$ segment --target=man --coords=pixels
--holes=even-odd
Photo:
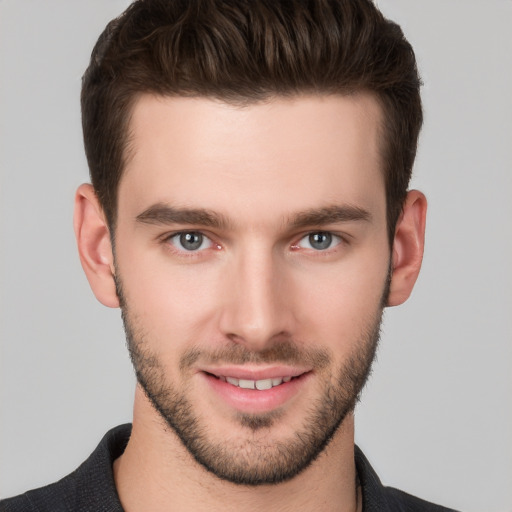
[[[107,27],[97,44],[83,82],[82,103],[84,138],[93,185],[81,185],[76,194],[75,229],[82,265],[97,299],[108,307],[121,307],[130,355],[138,378],[132,427],[122,426],[108,433],[92,456],[74,473],[58,483],[3,502],[2,510],[339,510],[447,510],[382,485],[363,454],[354,445],[354,407],[370,371],[376,348],[383,307],[404,303],[413,288],[422,260],[427,200],[419,191],[407,191],[422,119],[418,79],[413,51],[396,25],[384,19],[370,2],[320,1],[307,5],[302,2],[173,2],[137,1]]]

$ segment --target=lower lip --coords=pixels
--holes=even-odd
[[[266,390],[244,389],[225,382],[210,374],[202,372],[201,374],[214,392],[219,395],[227,404],[241,412],[248,413],[259,413],[270,412],[284,405],[296,396],[310,376],[310,372],[306,373],[287,382]]]

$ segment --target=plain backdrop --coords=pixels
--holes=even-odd
[[[412,186],[422,189],[429,198],[427,244],[423,270],[411,299],[403,306],[387,311],[377,364],[356,413],[356,438],[384,482],[433,501],[469,512],[512,511],[512,149],[512,2],[508,0],[380,0],[379,5],[387,16],[399,22],[415,49],[424,83],[425,122]],[[126,0],[0,0],[0,418],[0,496],[5,497],[57,480],[78,466],[91,452],[108,428],[130,420],[134,378],[125,347],[119,311],[107,309],[95,301],[79,264],[72,228],[73,190],[89,177],[82,147],[79,105],[80,81],[94,43],[105,24],[127,6]]]

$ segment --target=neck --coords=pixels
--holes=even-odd
[[[347,417],[327,447],[311,465],[290,481],[271,485],[249,486],[237,485],[220,479],[199,465],[188,452],[174,432],[164,424],[140,390],[138,390],[135,405],[132,434],[124,454],[114,462],[114,479],[125,512],[137,512],[143,510],[151,510],[155,512],[173,511],[206,510],[210,512],[252,512],[258,510],[282,512],[287,511],[355,512],[362,501],[357,498],[354,456],[354,423],[352,414]]]

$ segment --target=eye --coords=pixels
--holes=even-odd
[[[342,242],[342,238],[329,232],[319,232],[311,233],[303,237],[296,245],[296,247],[308,249],[312,249],[318,251],[323,251],[334,247],[340,244]]]
[[[200,232],[190,231],[192,232],[180,232],[168,238],[169,243],[179,250],[189,252],[195,252],[210,248],[213,244],[211,240]]]

